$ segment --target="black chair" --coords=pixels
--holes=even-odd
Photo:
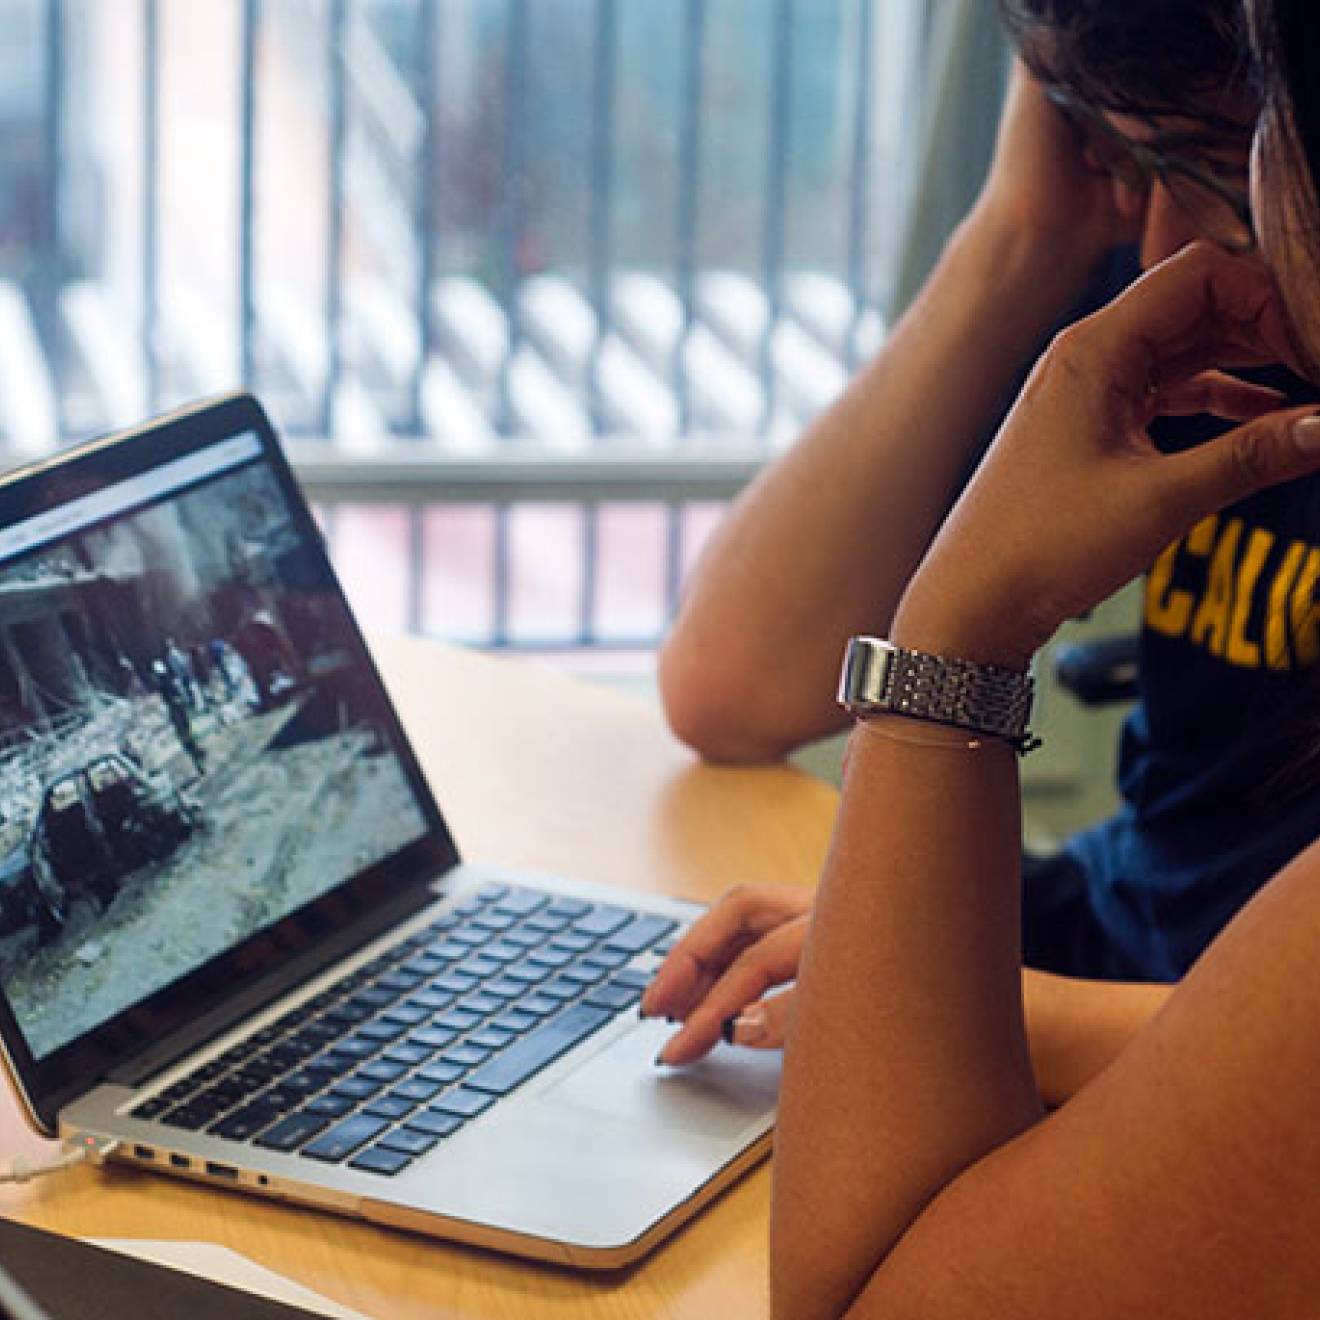
[[[1054,676],[1059,685],[1084,706],[1094,707],[1135,700],[1139,668],[1139,639],[1137,634],[1122,634],[1111,637],[1061,645],[1055,651],[1053,660]]]

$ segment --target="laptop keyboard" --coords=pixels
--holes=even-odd
[[[132,1116],[387,1176],[396,1174],[639,1001],[657,954],[665,952],[678,926],[673,920],[612,905],[491,883],[446,915],[282,1018],[131,1110]]]

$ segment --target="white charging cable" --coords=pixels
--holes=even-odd
[[[20,1155],[9,1160],[0,1160],[0,1183],[24,1183],[93,1159],[99,1162],[108,1157],[120,1144],[117,1140],[84,1134],[66,1140],[59,1155],[49,1159],[32,1161]]]

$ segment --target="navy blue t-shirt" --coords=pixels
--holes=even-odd
[[[1177,980],[1255,891],[1320,833],[1320,757],[1307,768],[1308,753],[1320,753],[1320,476],[1261,492],[1203,522],[1162,554],[1146,577],[1141,636],[1139,701],[1124,726],[1119,757],[1119,786],[1124,804],[1116,815],[1068,841],[1066,851],[1085,873],[1092,908],[1113,943],[1151,980]],[[1152,430],[1161,449],[1174,450],[1198,443],[1223,426],[1212,419],[1164,419]],[[1282,369],[1253,373],[1301,402],[1320,398],[1314,389]]]

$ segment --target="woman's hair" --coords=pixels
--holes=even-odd
[[[1320,285],[1320,7],[1315,0],[1246,0],[1263,99],[1257,147],[1263,166],[1262,195],[1258,200],[1258,232],[1284,297],[1294,311],[1297,341],[1312,380],[1320,381],[1320,300],[1315,291]]]
[[[1320,194],[1320,7],[1315,0],[1247,0],[1252,17],[1252,36],[1261,72],[1260,79],[1266,108],[1294,159],[1291,164],[1307,171],[1313,195]]]
[[[1263,144],[1271,190],[1277,192],[1287,231],[1275,254],[1276,273],[1283,287],[1314,288],[1320,280],[1320,99],[1320,7],[1315,0],[1245,0],[1251,17],[1251,34],[1259,66],[1263,103]],[[1314,792],[1320,783],[1320,716],[1314,715],[1314,696],[1320,688],[1319,667],[1305,692],[1313,701],[1301,707],[1284,742],[1290,750],[1277,775],[1262,787],[1276,799]],[[1320,527],[1319,509],[1314,523]]]
[[[1241,125],[1244,109],[1249,116],[1258,104],[1256,74],[1241,0],[999,0],[1007,28],[1025,63],[1041,81],[1064,87],[1098,109],[1145,116],[1186,115]],[[1306,0],[1289,8],[1307,8]]]

